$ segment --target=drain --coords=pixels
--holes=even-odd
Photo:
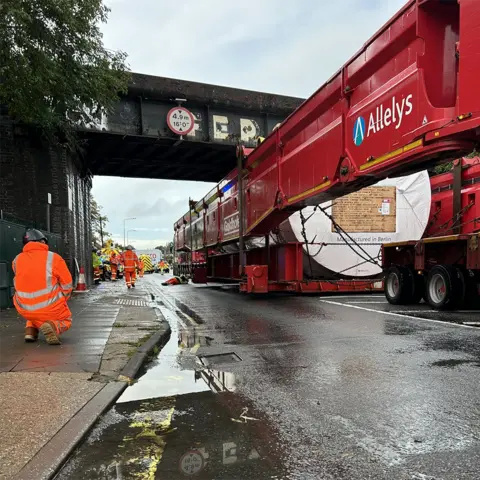
[[[141,307],[148,307],[149,305],[150,304],[143,300],[125,299],[121,298],[116,300],[116,303],[120,305],[128,306]]]
[[[238,362],[242,360],[239,356],[232,352],[227,353],[207,355],[198,356],[203,365],[209,367],[216,366]]]

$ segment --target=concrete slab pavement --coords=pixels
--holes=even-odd
[[[72,328],[62,336],[62,346],[49,346],[42,337],[35,343],[24,343],[24,322],[14,309],[0,312],[0,453],[0,480],[15,478],[50,478],[98,417],[118,397],[147,358],[150,350],[169,333],[168,324],[154,308],[140,282],[136,291],[127,291],[122,282],[102,284],[89,293],[74,297],[70,302],[73,317]],[[59,452],[57,444],[62,446]]]

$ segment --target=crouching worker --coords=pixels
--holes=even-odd
[[[173,285],[186,284],[188,283],[188,279],[184,276],[186,275],[182,275],[180,276],[175,276],[166,281],[161,284],[164,286]]]
[[[14,302],[17,312],[26,319],[25,341],[30,342],[37,341],[39,329],[45,337],[48,344],[53,345],[60,345],[60,335],[69,329],[71,325],[71,313],[67,303],[72,291],[72,278],[65,262],[61,256],[53,252],[49,251],[47,238],[38,230],[32,229],[27,231],[23,239],[24,246],[22,251],[14,260],[12,266],[15,275],[14,280],[15,291]]]

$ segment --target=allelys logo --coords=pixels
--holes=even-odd
[[[353,135],[353,140],[356,146],[361,145],[366,137],[377,133],[385,128],[393,126],[397,129],[399,129],[405,117],[410,115],[413,111],[412,94],[411,94],[399,101],[393,96],[391,103],[387,106],[383,104],[377,106],[375,112],[370,113],[367,129],[364,117],[358,117],[354,124]]]

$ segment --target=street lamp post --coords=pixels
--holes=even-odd
[[[135,229],[129,229],[126,233],[127,245],[128,243],[128,236],[130,232],[134,232],[138,230]]]
[[[133,220],[137,218],[135,217],[129,217],[124,219],[124,249],[126,246],[126,221],[129,220]]]

